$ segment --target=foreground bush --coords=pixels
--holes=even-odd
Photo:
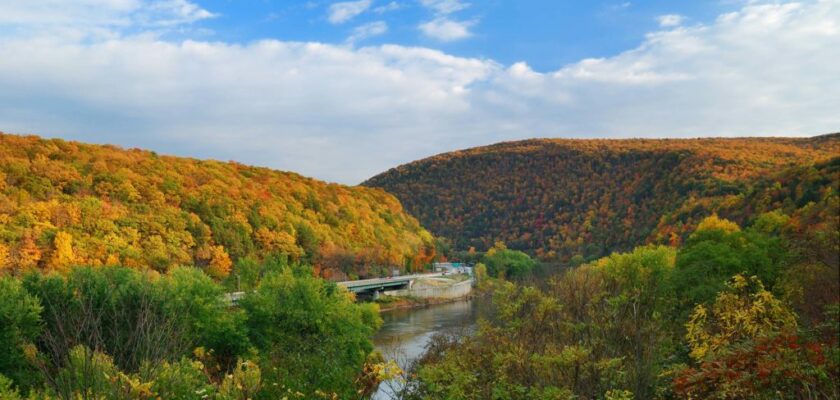
[[[369,370],[376,370],[371,337],[381,322],[374,305],[356,305],[351,294],[335,285],[311,276],[311,270],[283,268],[264,277],[238,307],[226,302],[223,288],[197,268],[175,268],[165,275],[125,268],[78,268],[65,275],[32,273],[21,279],[4,277],[0,281],[0,400],[22,397],[72,399],[276,399],[295,393],[298,398],[363,398],[379,383],[368,379]]]

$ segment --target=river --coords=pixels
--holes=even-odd
[[[377,349],[388,359],[394,359],[406,371],[412,362],[422,356],[426,346],[433,335],[450,329],[469,328],[474,327],[477,316],[477,309],[473,301],[466,300],[414,309],[391,310],[382,314],[384,324],[374,338],[374,343]],[[395,390],[401,389],[401,383],[394,381],[382,382],[372,400],[390,400]]]

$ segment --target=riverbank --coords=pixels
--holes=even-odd
[[[380,311],[387,311],[401,309],[417,308],[469,299],[472,294],[472,281],[470,276],[460,274],[450,276],[425,279],[418,279],[409,288],[384,292],[376,301],[380,306]]]
[[[375,301],[380,306],[380,312],[384,312],[403,309],[409,309],[422,308],[430,306],[468,300],[472,299],[473,295],[474,294],[470,293],[461,297],[449,298],[420,298],[408,296],[384,296]]]

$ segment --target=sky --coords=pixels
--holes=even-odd
[[[443,152],[503,141],[540,137],[593,138],[747,136],[811,136],[840,130],[840,0],[786,1],[736,0],[603,1],[531,0],[355,0],[351,1],[203,0],[0,0],[0,131],[149,149],[165,154],[226,160],[290,171],[333,182],[355,184],[397,165]]]

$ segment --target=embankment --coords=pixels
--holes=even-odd
[[[469,279],[460,281],[443,278],[429,278],[416,280],[410,288],[383,292],[382,296],[378,301],[380,305],[380,311],[386,311],[396,309],[421,307],[429,305],[449,302],[467,298],[472,294],[472,280]]]

